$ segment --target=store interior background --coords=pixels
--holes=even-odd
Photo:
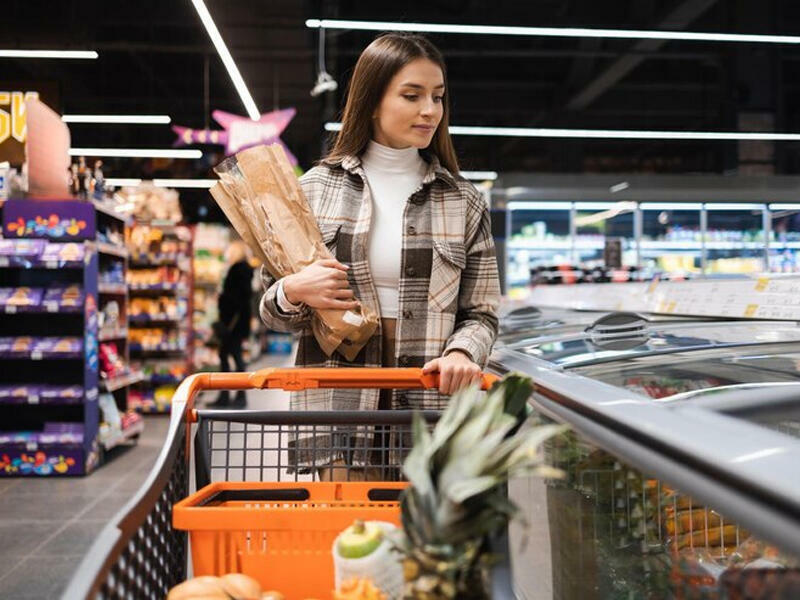
[[[562,283],[599,272],[599,279],[738,277],[800,271],[800,141],[745,141],[522,137],[453,135],[462,170],[471,171],[490,204],[502,283],[507,299],[524,301],[531,282]],[[800,45],[430,33],[447,60],[452,125],[559,129],[793,133],[800,131]],[[337,89],[311,96],[320,74],[320,29],[306,27],[307,18],[794,35],[800,30],[800,4],[789,0],[633,0],[606,2],[583,0],[494,1],[436,0],[421,2],[208,0],[207,5],[261,114],[292,107],[297,112],[280,136],[305,171],[324,155],[331,139],[324,125],[338,121],[353,64],[376,32],[332,29],[324,33],[324,69],[338,84]],[[35,91],[61,115],[169,115],[169,124],[69,123],[72,148],[173,148],[175,125],[200,130],[222,130],[211,114],[216,110],[246,116],[243,104],[190,0],[124,2],[7,0],[0,10],[0,48],[97,50],[97,60],[0,59],[0,90]],[[86,477],[61,481],[0,477],[0,504],[26,507],[22,512],[0,514],[0,539],[16,539],[15,546],[0,548],[0,597],[16,597],[28,584],[26,575],[46,564],[52,577],[39,582],[38,598],[59,592],[98,531],[143,481],[165,434],[165,416],[146,417],[144,430],[102,456],[108,462]],[[192,278],[192,315],[182,312],[194,357],[175,377],[217,367],[215,351],[206,345],[225,268],[223,257],[229,238],[226,221],[202,182],[198,186],[176,187],[180,218],[166,227],[179,248],[182,228],[191,233],[192,246],[184,248]],[[102,158],[106,180],[209,179],[226,152],[223,145],[189,144],[203,153],[200,159]],[[251,366],[290,365],[291,340],[260,328],[247,344]],[[278,407],[286,400],[279,393],[248,394],[251,407]],[[167,379],[152,412],[167,413],[172,381]],[[128,340],[120,352],[134,373],[142,373]],[[587,267],[580,275],[564,275],[563,264]],[[144,385],[137,379],[124,394],[128,402]],[[126,262],[136,258],[136,237],[129,238]]]

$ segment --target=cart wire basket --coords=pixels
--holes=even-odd
[[[249,373],[199,373],[186,378],[174,395],[167,438],[154,466],[142,487],[101,532],[70,582],[63,598],[67,600],[102,599],[164,599],[171,588],[191,576],[242,572],[255,577],[270,589],[279,589],[289,598],[310,596],[309,589],[323,590],[313,597],[329,598],[333,587],[332,543],[338,533],[359,517],[399,523],[398,496],[405,486],[399,466],[410,448],[413,411],[320,411],[198,410],[194,405],[197,394],[204,390],[340,388],[382,388],[405,389],[438,387],[438,376],[413,368],[362,368],[316,369],[264,369]],[[507,537],[490,541],[492,549],[501,558],[492,570],[491,598],[512,598]],[[432,426],[439,418],[438,412],[423,412],[423,418]],[[484,373],[480,387],[487,390],[496,377]]]

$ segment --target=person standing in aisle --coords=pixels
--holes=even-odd
[[[246,244],[240,240],[231,243],[225,252],[225,260],[229,266],[218,301],[219,322],[216,326],[219,340],[220,372],[231,372],[229,358],[233,359],[236,371],[243,372],[246,367],[242,354],[242,345],[250,334],[253,270],[248,261],[248,252]],[[232,402],[226,389],[209,406],[215,408],[242,408],[246,406],[246,396],[244,390],[238,390]]]
[[[487,203],[481,193],[461,175],[448,128],[448,96],[445,63],[439,50],[422,35],[389,33],[378,36],[360,55],[351,78],[340,131],[331,152],[299,180],[334,259],[317,261],[299,272],[275,281],[264,268],[261,273],[265,291],[260,303],[260,314],[268,328],[301,333],[295,364],[307,367],[422,367],[425,372],[439,372],[439,390],[312,389],[292,393],[291,407],[295,410],[443,409],[450,394],[479,379],[498,331],[497,309],[500,295],[498,271]],[[326,356],[311,332],[312,309],[353,309],[356,298],[379,311],[381,320],[377,332],[351,363],[338,353]],[[370,436],[346,442],[356,446],[342,451],[337,443],[316,436],[294,440],[294,455],[297,464],[342,464],[345,455],[363,467],[364,478],[369,478]],[[323,469],[319,476],[336,478],[336,469]]]

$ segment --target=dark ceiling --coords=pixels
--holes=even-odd
[[[447,58],[453,124],[544,127],[729,131],[773,127],[775,131],[800,131],[800,116],[794,109],[800,99],[800,46],[487,36],[445,34],[431,36]],[[282,137],[307,169],[324,149],[323,122],[337,117],[348,77],[359,53],[375,36],[373,32],[333,31],[327,33],[327,69],[339,82],[339,91],[315,99],[308,95],[316,76],[318,31],[305,28],[306,18],[326,18],[478,24],[654,29],[800,35],[800,3],[795,0],[492,0],[428,0],[421,2],[246,0],[207,0],[208,6],[261,111],[292,106],[299,112]],[[99,60],[0,60],[0,82],[57,82],[60,113],[168,113],[176,125],[217,128],[209,116],[214,108],[245,115],[243,107],[189,0],[82,1],[4,0],[0,28],[0,47],[96,49]],[[509,171],[584,172],[800,172],[800,143],[781,143],[747,152],[735,142],[710,142],[567,140],[456,136],[455,143],[464,169]],[[100,125],[70,125],[74,147],[169,147],[175,138],[168,126]],[[208,145],[204,161],[177,161],[169,167],[169,176],[208,176],[208,167],[222,157]],[[164,166],[127,159],[109,162],[115,176],[150,177]],[[204,93],[207,68],[208,98]]]

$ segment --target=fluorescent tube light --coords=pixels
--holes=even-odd
[[[136,178],[106,178],[104,180],[105,184],[110,185],[116,187],[134,187],[139,185],[143,180]]]
[[[744,132],[665,131],[639,130],[565,129],[502,127],[465,126],[449,126],[450,135],[494,136],[517,137],[597,139],[663,139],[686,140],[775,141],[800,141],[800,133]],[[325,131],[341,131],[341,123],[331,122],[325,124]]]
[[[243,103],[250,118],[254,121],[260,119],[260,113],[231,55],[216,26],[214,21],[202,0],[191,0],[216,49]]]
[[[747,210],[762,210],[766,207],[764,204],[744,203],[705,203],[705,207],[707,211],[714,210],[726,211]]]
[[[657,210],[661,211],[668,210],[699,210],[703,207],[701,203],[677,203],[642,203],[639,205],[642,210]]]
[[[420,23],[359,21],[355,20],[311,19],[306,21],[307,28],[317,28],[347,30],[392,31],[520,36],[549,37],[675,40],[709,42],[765,43],[775,44],[800,44],[800,36],[747,34],[734,34],[703,32],[579,28],[540,27],[500,26]]]
[[[133,157],[150,158],[168,158],[191,159],[198,159],[202,157],[202,151],[195,149],[136,149],[114,148],[71,148],[68,155],[73,156],[108,157],[129,158]]]
[[[609,191],[612,193],[616,193],[622,191],[629,188],[630,186],[628,182],[624,181],[617,184],[609,187]]]
[[[617,207],[621,204],[628,204],[625,202],[604,202],[600,201],[596,202],[586,201],[582,201],[580,202],[575,202],[574,205],[576,210],[608,210]]]
[[[109,124],[169,124],[171,120],[170,116],[166,115],[102,115],[80,114],[62,115],[62,121],[68,123],[86,123]]]
[[[484,181],[487,180],[496,180],[498,176],[498,173],[494,171],[460,171],[461,176],[467,179],[472,180]]]
[[[769,210],[800,210],[800,204],[792,203],[774,203],[769,205]]]
[[[95,51],[53,50],[29,50],[7,49],[0,49],[0,58],[44,58],[67,59],[97,59],[99,54]]]
[[[213,186],[218,180],[214,179],[154,179],[153,183],[156,187],[177,188],[205,188],[207,189]]]
[[[520,210],[569,210],[573,207],[571,202],[562,202],[520,201],[512,201],[507,203],[507,211]]]

